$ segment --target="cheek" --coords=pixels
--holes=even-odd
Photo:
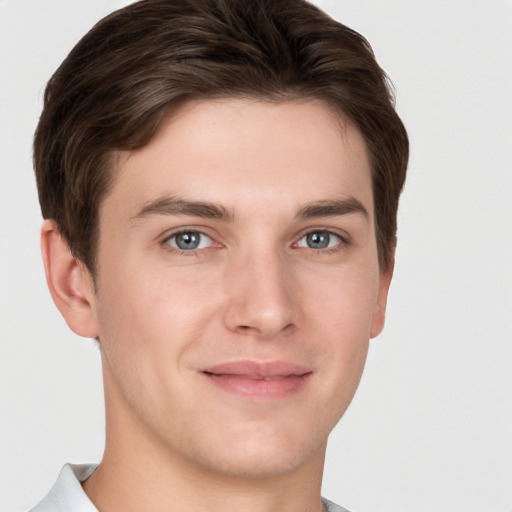
[[[153,265],[137,265],[133,262],[125,261],[118,265],[111,265],[108,273],[104,272],[98,282],[98,311],[100,340],[105,351],[113,363],[139,369],[145,364],[147,367],[160,365],[164,361],[169,365],[178,366],[181,360],[181,354],[196,345],[218,309],[218,298],[214,292],[220,288],[215,280],[218,273],[201,272],[194,266],[179,269]]]
[[[365,271],[348,270],[323,281],[324,286],[321,293],[318,286],[314,288],[316,292],[311,298],[308,309],[312,312],[310,317],[317,342],[318,351],[321,355],[321,366],[326,369],[326,381],[330,384],[326,387],[343,399],[338,402],[342,410],[347,406],[359,382],[365,364],[369,343],[373,314],[377,302],[378,280],[378,271],[374,275]],[[317,278],[316,285],[322,284]]]
[[[322,322],[323,328],[347,341],[364,337],[369,338],[372,317],[377,304],[378,288],[379,281],[378,276],[378,269],[364,267],[358,268],[351,265],[333,272],[329,272],[309,276],[309,280],[303,283],[303,289],[309,291],[303,293],[304,297],[309,297],[306,309],[315,312],[315,317]]]
[[[200,341],[200,334],[205,331],[212,314],[211,296],[206,303],[204,290],[191,278],[180,279],[168,272],[158,272],[148,269],[139,269],[135,272],[119,266],[110,272],[108,278],[98,281],[98,311],[100,344],[110,375],[126,401],[142,417],[147,417],[151,408],[168,407],[189,391],[182,388],[182,379],[178,378],[186,369],[186,357]],[[166,405],[161,403],[161,397],[167,397]]]

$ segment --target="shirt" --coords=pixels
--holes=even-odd
[[[84,481],[93,473],[97,466],[94,464],[83,464],[79,465],[71,464],[66,464],[62,469],[56,482],[44,499],[29,512],[99,512],[84,491],[81,484]],[[344,508],[339,506],[334,503],[322,498],[323,505],[326,512],[350,512]]]

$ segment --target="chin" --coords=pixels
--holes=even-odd
[[[308,457],[304,457],[299,453],[276,453],[262,448],[257,453],[244,451],[241,453],[236,453],[237,450],[231,450],[229,454],[225,457],[212,457],[207,460],[203,460],[203,465],[213,472],[218,475],[222,475],[226,477],[248,479],[258,479],[273,478],[295,472],[308,461]]]
[[[228,477],[250,479],[261,479],[280,476],[296,472],[303,466],[318,465],[322,467],[326,443],[324,437],[320,440],[310,437],[306,439],[293,435],[289,433],[285,436],[261,430],[259,433],[248,436],[229,436],[229,440],[209,440],[208,449],[204,450],[205,446],[195,445],[195,454],[192,456],[200,466],[214,473]]]

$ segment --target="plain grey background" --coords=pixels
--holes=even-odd
[[[408,181],[399,216],[399,243],[395,276],[390,295],[387,326],[383,334],[372,342],[364,377],[351,407],[330,438],[323,495],[357,512],[512,512],[512,1],[506,0],[319,0],[315,3],[368,38],[379,61],[397,86],[397,108],[409,131],[412,151]],[[129,2],[109,0],[0,0],[0,503],[0,511],[22,512],[35,504],[49,490],[63,463],[99,461],[104,440],[103,407],[99,354],[92,341],[73,336],[60,317],[46,289],[39,249],[40,216],[31,163],[31,139],[41,107],[42,91],[48,78],[79,38],[103,15]]]

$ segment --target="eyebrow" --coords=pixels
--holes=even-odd
[[[196,201],[192,201],[181,199],[174,197],[164,197],[146,203],[131,220],[140,219],[153,214],[160,215],[185,215],[229,221],[234,219],[234,214],[222,206],[208,202]]]
[[[318,217],[329,217],[345,215],[355,213],[361,214],[367,219],[369,218],[369,214],[367,210],[359,200],[353,197],[344,199],[326,200],[306,204],[300,209],[297,215],[298,218],[307,219]]]
[[[184,200],[174,197],[163,197],[146,203],[131,220],[135,220],[143,218],[150,215],[174,215],[193,216],[226,221],[230,221],[234,220],[234,214],[221,205],[209,202]],[[369,218],[368,212],[361,202],[355,198],[352,197],[344,199],[324,200],[309,203],[301,207],[296,216],[297,218],[308,219],[319,217],[331,217],[357,213],[362,214],[365,218]]]

